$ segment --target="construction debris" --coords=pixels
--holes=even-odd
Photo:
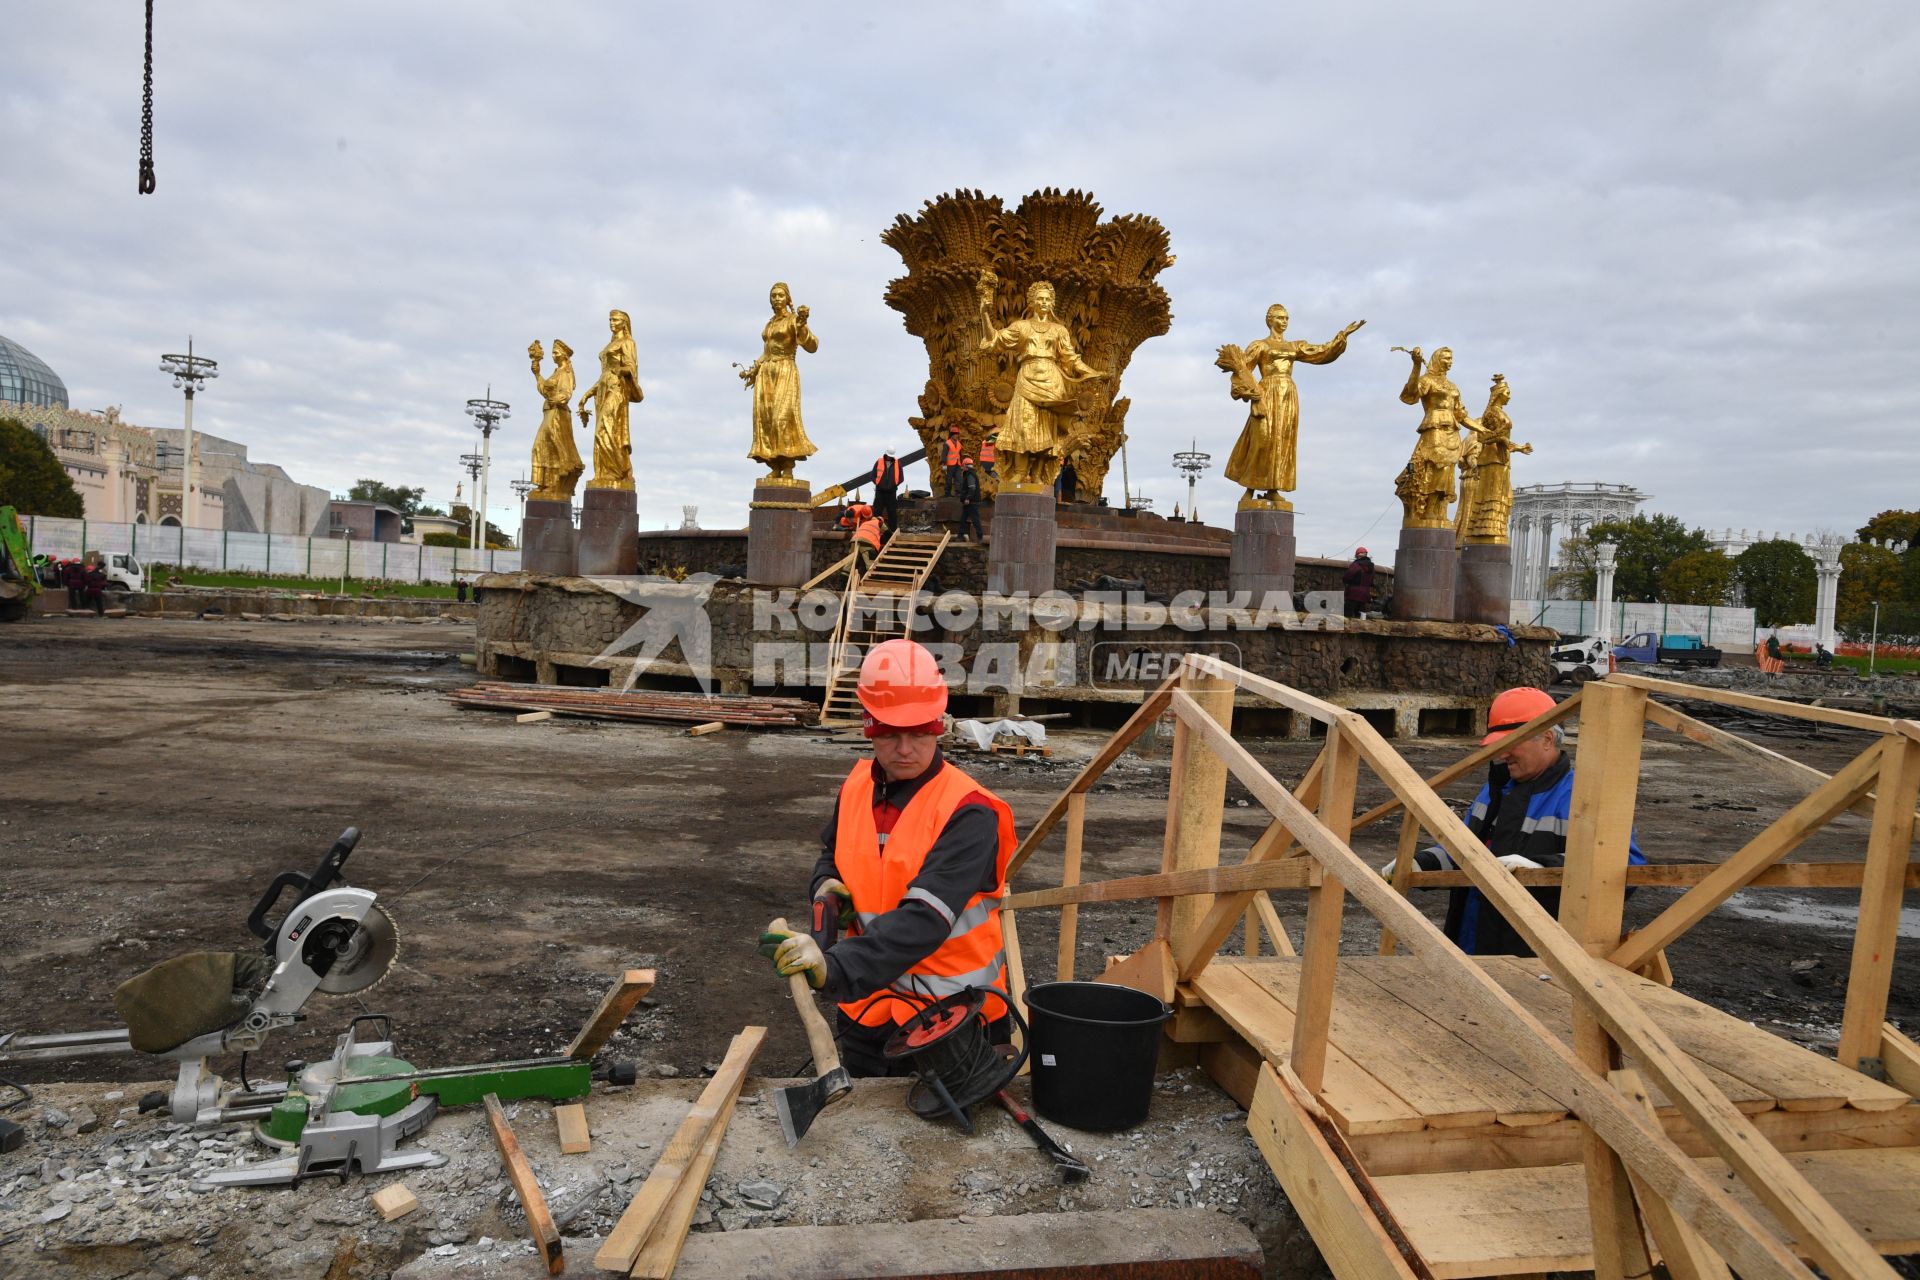
[[[769,696],[680,694],[655,691],[618,692],[613,690],[530,685],[505,682],[483,682],[451,692],[448,696],[463,707],[516,712],[545,711],[554,715],[603,719],[767,727],[812,725],[819,709],[807,699]]]
[[[484,1099],[489,1124],[510,1184],[526,1216],[528,1229],[551,1274],[559,1274],[565,1267],[562,1241],[534,1173],[519,1145],[497,1096],[489,1092]]]
[[[403,1183],[395,1183],[382,1189],[372,1197],[372,1202],[384,1221],[392,1221],[411,1213],[419,1208],[418,1197]]]

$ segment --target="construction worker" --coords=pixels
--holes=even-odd
[[[978,460],[980,471],[990,477],[996,476],[997,450],[997,431],[986,434],[978,451]]]
[[[1514,744],[1496,756],[1468,815],[1468,826],[1506,868],[1513,870],[1563,866],[1575,779],[1571,761],[1562,748],[1562,728],[1556,727]],[[1484,955],[1533,955],[1526,941],[1476,888],[1451,889],[1444,931],[1465,953]],[[1496,696],[1489,711],[1489,730],[1481,745],[1492,744],[1555,706],[1552,696],[1537,688],[1519,686]],[[1456,865],[1445,850],[1433,845],[1415,855],[1416,870],[1451,870]],[[1558,914],[1560,890],[1529,889],[1549,914]],[[1629,862],[1643,865],[1646,860],[1630,833]],[[1381,870],[1390,876],[1395,866],[1390,861]]]
[[[838,940],[824,951],[816,938],[804,932],[767,932],[760,945],[782,974],[801,973],[839,1006],[835,1022],[842,1063],[854,1077],[905,1073],[903,1063],[888,1063],[880,1052],[889,1035],[928,1001],[975,987],[999,990],[985,998],[992,1042],[1007,1043],[1007,973],[999,911],[1009,859],[1017,845],[1010,807],[944,758],[938,744],[949,694],[933,654],[913,640],[895,639],[876,646],[863,661],[857,688],[874,757],[857,761],[839,791],[812,878],[813,901],[841,922]]]
[[[1356,549],[1355,557],[1343,572],[1343,583],[1344,615],[1349,618],[1360,618],[1371,603],[1375,577],[1375,566],[1366,547],[1362,546]]]
[[[956,479],[964,449],[959,432],[960,428],[956,425],[951,427],[949,436],[943,447],[942,457],[943,473],[949,494]]]
[[[904,468],[890,448],[876,461],[873,472],[874,505],[888,530],[898,529],[898,492],[904,481]]]
[[[956,481],[951,487],[951,493],[961,501],[960,536],[980,544],[985,541],[979,511],[982,490],[979,478],[975,471],[973,458],[963,456]]]
[[[82,608],[92,608],[97,616],[104,616],[104,593],[108,584],[107,575],[101,562],[96,560],[88,562],[81,575],[82,591]]]
[[[67,559],[60,564],[60,581],[67,591],[68,605],[69,610],[76,610],[82,607],[81,601],[84,584],[84,570],[77,559]]]
[[[864,504],[858,504],[861,514],[857,515],[853,538],[858,559],[857,568],[860,573],[866,572],[877,557],[882,545],[882,524],[872,513],[872,508]]]

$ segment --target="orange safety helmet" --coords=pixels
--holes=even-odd
[[[902,638],[883,642],[872,649],[862,663],[856,693],[866,711],[879,723],[902,728],[913,728],[938,722],[948,705],[948,690],[933,653],[917,642]]]
[[[1501,692],[1492,702],[1488,716],[1488,733],[1482,740],[1482,745],[1490,744],[1524,725],[1538,716],[1554,708],[1556,702],[1546,691],[1533,687],[1517,687]]]

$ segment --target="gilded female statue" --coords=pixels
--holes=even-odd
[[[1532,445],[1511,442],[1512,423],[1505,407],[1510,400],[1510,387],[1502,375],[1495,374],[1482,418],[1466,424],[1472,434],[1468,447],[1475,457],[1470,485],[1462,497],[1462,520],[1457,527],[1459,540],[1470,543],[1504,544],[1508,541],[1513,501],[1511,462],[1512,453],[1532,453]]]
[[[1294,363],[1328,364],[1342,356],[1348,340],[1366,321],[1354,321],[1324,345],[1285,338],[1289,316],[1284,306],[1273,304],[1266,312],[1268,334],[1243,348],[1230,344],[1220,347],[1215,366],[1232,374],[1231,395],[1251,403],[1246,423],[1225,468],[1226,478],[1244,487],[1243,508],[1262,505],[1289,510],[1292,505],[1278,494],[1295,489],[1299,400],[1292,372]]]
[[[1412,370],[1400,396],[1403,403],[1423,406],[1418,440],[1410,462],[1412,473],[1410,488],[1404,498],[1406,527],[1445,528],[1448,524],[1448,508],[1455,495],[1455,468],[1461,454],[1461,431],[1468,423],[1457,386],[1447,377],[1453,356],[1449,348],[1438,348],[1423,373],[1424,356],[1420,348],[1411,348]]]
[[[584,467],[574,440],[570,404],[575,387],[575,376],[571,362],[572,349],[558,337],[552,343],[554,370],[550,377],[541,377],[542,347],[538,340],[529,345],[528,354],[544,409],[533,445],[531,477],[536,486],[529,499],[570,502]]]
[[[817,352],[818,339],[809,326],[809,307],[794,308],[788,285],[780,281],[772,286],[768,297],[773,314],[762,330],[763,354],[739,373],[752,394],[753,443],[748,456],[771,467],[765,481],[794,484],[793,466],[817,451],[803,427],[796,351]]]
[[[997,441],[1002,492],[1042,493],[1051,489],[1069,446],[1078,384],[1108,377],[1084,364],[1065,325],[1054,318],[1055,293],[1050,282],[1036,282],[1028,288],[1026,314],[1003,329],[993,327],[992,300],[997,278],[988,270],[981,275],[977,288],[983,335],[977,348],[983,352],[1016,352],[1018,364],[1010,398]]]
[[[594,401],[597,407],[593,449],[594,474],[588,488],[633,490],[628,405],[641,402],[644,395],[637,381],[637,355],[628,313],[617,309],[609,312],[610,340],[599,354],[601,370],[598,381],[581,396],[577,410],[583,427],[588,422],[588,401]]]

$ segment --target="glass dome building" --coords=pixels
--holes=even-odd
[[[70,407],[67,388],[61,379],[41,358],[0,334],[0,401],[47,406]]]

